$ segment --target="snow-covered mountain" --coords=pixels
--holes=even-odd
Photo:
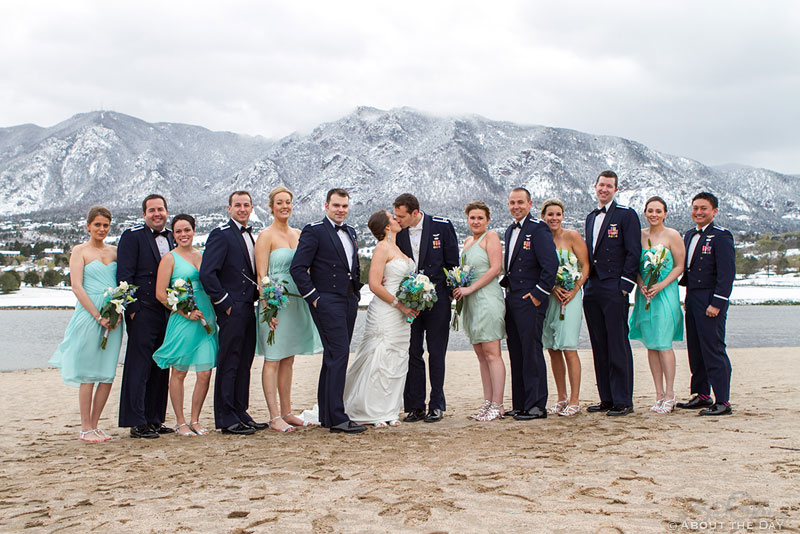
[[[483,199],[494,209],[493,218],[498,222],[507,218],[504,207],[508,190],[519,185],[531,190],[536,204],[553,195],[567,203],[567,216],[576,227],[593,205],[593,180],[600,171],[613,168],[620,177],[619,200],[640,210],[645,200],[656,193],[666,199],[671,209],[671,223],[679,228],[689,227],[688,208],[692,195],[701,190],[709,190],[721,197],[720,221],[735,230],[786,231],[800,228],[800,176],[733,165],[714,168],[686,158],[664,154],[630,140],[563,129],[492,121],[481,117],[439,118],[405,108],[386,111],[363,107],[337,121],[322,124],[306,135],[296,134],[274,141],[229,133],[213,132],[197,126],[164,123],[152,124],[116,112],[95,112],[78,115],[51,128],[24,125],[0,129],[0,208],[7,214],[77,213],[98,202],[118,211],[136,212],[141,198],[150,192],[160,192],[169,199],[171,213],[222,211],[233,189],[250,189],[261,218],[265,218],[268,192],[280,183],[294,190],[296,224],[319,217],[327,189],[341,186],[351,191],[352,221],[361,222],[375,209],[388,208],[397,194],[408,191],[417,194],[425,210],[461,221],[463,205],[472,200]]]

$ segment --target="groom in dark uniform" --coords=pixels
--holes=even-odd
[[[130,436],[136,438],[158,438],[160,434],[172,433],[172,429],[164,426],[167,402],[169,379],[169,369],[160,369],[151,356],[163,343],[169,312],[155,297],[156,276],[161,257],[176,246],[171,231],[166,229],[168,214],[167,203],[163,196],[152,193],[143,200],[142,207],[145,224],[132,227],[123,232],[118,245],[117,270],[117,282],[125,281],[139,287],[136,293],[136,301],[127,306],[125,313],[128,339],[123,371],[119,413],[119,427],[130,427]]]
[[[600,172],[594,184],[599,206],[586,217],[585,238],[589,254],[590,274],[585,286],[583,305],[592,348],[596,380],[601,403],[587,407],[587,412],[607,412],[607,416],[625,416],[633,412],[633,359],[628,333],[629,293],[635,289],[641,253],[641,230],[639,218],[634,209],[618,204],[614,199],[618,186],[618,177],[612,170]]]
[[[701,409],[700,415],[707,416],[728,415],[732,413],[729,401],[731,369],[731,364],[725,349],[725,332],[728,304],[735,276],[735,251],[732,233],[726,229],[712,223],[718,211],[718,199],[712,193],[702,192],[693,197],[691,215],[697,227],[686,233],[684,241],[687,252],[686,268],[679,284],[686,286],[685,309],[686,337],[691,375],[691,391],[696,396],[687,402],[676,404],[681,409]],[[712,402],[710,395],[712,388],[716,399]]]
[[[215,427],[227,434],[248,435],[268,427],[267,423],[257,423],[247,412],[249,404],[250,372],[255,353],[257,323],[254,305],[259,293],[255,284],[254,243],[252,228],[248,224],[253,207],[251,194],[246,191],[235,191],[229,197],[228,211],[230,216],[228,223],[215,229],[209,234],[200,270],[200,279],[215,308],[219,330],[219,349],[214,391]]]
[[[420,421],[431,422],[440,421],[446,408],[444,390],[445,358],[449,336],[449,329],[451,314],[451,290],[447,287],[444,270],[459,265],[459,253],[458,242],[454,228],[449,219],[429,215],[420,211],[418,199],[413,194],[403,193],[394,200],[394,216],[403,229],[396,235],[396,243],[403,253],[416,262],[416,271],[426,275],[435,285],[438,298],[432,309],[421,312],[411,325],[409,356],[409,369],[406,380],[404,395],[404,407],[408,414],[404,420],[408,422]],[[423,359],[423,342],[427,344],[431,387],[427,413],[425,412],[426,382],[425,363]]]
[[[349,210],[349,193],[343,189],[331,189],[327,194],[325,206],[326,215],[321,221],[306,225],[302,230],[297,248],[290,268],[290,272],[302,297],[307,301],[323,345],[323,361],[318,384],[318,403],[320,424],[331,431],[352,434],[362,432],[367,428],[350,420],[344,409],[343,397],[352,336],[357,313],[361,287],[358,248],[355,229],[344,222]]]
[[[506,290],[506,329],[512,381],[512,410],[505,412],[516,420],[529,420],[546,418],[547,384],[547,371],[543,353],[542,336],[543,323],[548,305],[548,297],[554,285],[559,263],[553,238],[549,226],[544,222],[529,215],[532,203],[529,191],[523,188],[516,188],[509,194],[508,207],[514,221],[505,232],[505,274],[500,283]]]

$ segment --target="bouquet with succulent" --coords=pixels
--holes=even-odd
[[[401,283],[395,295],[405,306],[420,311],[424,311],[432,308],[438,299],[435,286],[426,275],[420,273],[416,274],[410,274],[405,277]],[[407,317],[408,323],[413,323],[414,317]]]

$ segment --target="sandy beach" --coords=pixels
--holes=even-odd
[[[480,424],[467,418],[481,402],[478,366],[472,352],[449,352],[446,385],[448,408],[442,423],[416,423],[344,437],[316,427],[287,434],[265,431],[246,438],[219,434],[186,438],[171,435],[155,440],[135,440],[116,426],[121,366],[100,426],[115,437],[105,444],[79,443],[78,390],[62,385],[58,369],[0,372],[0,396],[4,422],[0,438],[0,532],[122,532],[129,533],[198,532],[243,534],[253,532],[418,532],[433,533],[490,532],[617,533],[800,531],[800,419],[796,408],[800,402],[800,348],[730,349],[733,366],[732,417],[704,418],[686,410],[661,416],[648,412],[654,391],[644,350],[635,350],[635,414],[621,419],[586,413],[531,422],[503,420]],[[294,379],[294,413],[313,406],[321,356],[296,359]],[[268,419],[260,383],[261,359],[253,367],[250,413],[259,421]],[[590,351],[582,351],[583,372],[582,405],[597,400]],[[678,397],[688,397],[689,372],[685,350],[676,351]],[[206,426],[213,427],[211,397],[202,415]],[[507,382],[506,406],[510,406],[510,386]],[[175,424],[169,408],[166,424]],[[551,378],[551,402],[556,392]]]

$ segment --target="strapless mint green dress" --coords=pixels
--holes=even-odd
[[[505,325],[505,305],[503,291],[496,277],[486,285],[473,293],[463,298],[464,302],[461,319],[464,330],[472,345],[506,338]],[[480,245],[486,234],[485,232],[471,247],[463,252],[461,256],[461,265],[470,265],[474,268],[473,281],[476,281],[488,271],[490,266],[488,254]]]
[[[651,301],[649,310],[645,310],[647,300],[637,288],[634,307],[629,322],[629,338],[641,340],[647,349],[654,350],[671,350],[673,341],[681,341],[683,337],[683,316],[679,298],[678,281],[675,280],[657,294]],[[671,251],[667,250],[667,263],[660,273],[658,281],[665,279],[673,268],[674,262]],[[641,258],[639,270],[643,280],[647,279],[644,267],[646,249],[643,249]]]
[[[543,325],[542,340],[544,349],[563,350],[577,350],[582,318],[582,291],[578,291],[574,298],[565,307],[564,319],[560,320],[561,306],[553,291],[548,298],[548,306]],[[568,250],[560,249],[558,251],[560,261],[568,261],[570,256],[575,254]]]
[[[104,330],[89,312],[78,302],[73,315],[66,329],[64,339],[50,359],[49,364],[60,369],[63,382],[70,386],[77,387],[85,383],[112,383],[115,376],[121,346],[123,327],[122,321],[115,329],[111,330],[108,339],[106,349],[101,349],[100,346]],[[94,260],[84,267],[83,276],[83,287],[97,310],[101,309],[106,300],[105,290],[116,287],[116,261],[105,266],[100,260]]]
[[[275,332],[273,345],[268,345],[267,340],[270,330],[268,324],[261,321],[262,304],[259,299],[258,332],[256,354],[270,361],[277,361],[293,355],[304,355],[322,353],[321,341],[307,304],[302,298],[290,296],[287,305],[277,313],[278,325]],[[289,271],[296,249],[281,248],[271,251],[269,258],[269,268],[268,272],[270,277],[283,283],[287,291],[295,295],[299,294],[298,289]]]
[[[173,250],[174,266],[170,286],[179,278],[191,281],[196,302],[208,325],[212,327],[212,333],[208,333],[200,321],[192,321],[173,311],[169,318],[163,344],[153,355],[153,359],[161,369],[173,368],[179,371],[208,371],[216,366],[218,350],[218,338],[216,318],[213,306],[201,283],[198,270],[190,263]]]

